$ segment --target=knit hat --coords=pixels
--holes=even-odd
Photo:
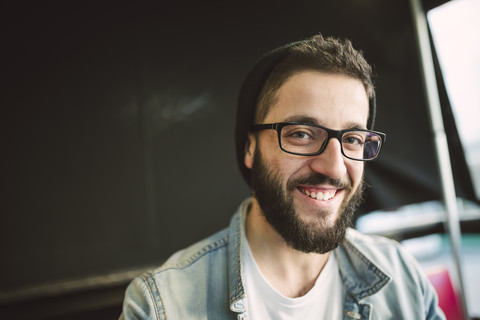
[[[255,113],[259,96],[264,85],[273,69],[289,54],[289,49],[295,45],[307,40],[303,40],[284,45],[269,52],[259,59],[247,75],[242,85],[239,95],[236,116],[235,138],[237,162],[244,180],[250,185],[250,169],[245,166],[244,161],[249,130],[250,126],[254,124]],[[376,108],[376,103],[374,91],[369,102],[369,116],[367,126],[372,131],[375,118]]]

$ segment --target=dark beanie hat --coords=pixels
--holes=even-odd
[[[250,169],[245,166],[244,161],[249,130],[250,126],[253,125],[258,99],[262,89],[270,74],[273,70],[288,54],[290,48],[297,44],[299,44],[306,40],[293,42],[275,49],[269,52],[259,59],[247,75],[243,83],[239,93],[236,117],[235,137],[237,162],[244,180],[250,185]],[[367,126],[372,131],[375,118],[376,108],[375,93],[373,93],[369,103],[369,116]]]

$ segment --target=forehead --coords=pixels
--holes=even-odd
[[[335,129],[345,129],[353,126],[366,128],[368,117],[369,102],[366,90],[362,82],[354,78],[343,75],[326,73],[315,71],[305,71],[293,75],[278,89],[274,105],[270,109],[265,119],[265,123],[292,121],[298,121],[304,118],[322,125]]]

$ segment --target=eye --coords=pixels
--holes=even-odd
[[[306,125],[286,125],[282,130],[282,137],[288,139],[303,140],[310,139],[314,139],[316,138],[316,134],[314,130],[310,126]]]
[[[343,139],[343,142],[349,144],[355,145],[358,144],[362,144],[362,141],[359,139],[355,137],[347,137]]]
[[[289,136],[296,139],[312,139],[312,137],[308,132],[302,131],[297,131],[290,133]]]
[[[365,135],[361,132],[348,132],[350,133],[344,135],[342,142],[344,146],[350,149],[358,148],[362,148],[365,142]]]
[[[288,125],[283,127],[281,135],[282,135],[282,144],[285,146],[291,145],[292,146],[301,146],[310,145],[318,140],[318,136],[312,127],[307,125]]]

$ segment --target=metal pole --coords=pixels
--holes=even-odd
[[[461,234],[453,175],[452,172],[447,140],[442,117],[440,101],[436,82],[435,73],[425,12],[423,10],[420,0],[410,0],[413,21],[417,37],[417,42],[423,73],[423,78],[426,94],[429,113],[435,141],[435,145],[442,186],[443,198],[445,205],[445,226],[449,235],[456,274],[458,294],[461,302],[465,319],[469,319],[462,276],[460,252],[461,240]]]

